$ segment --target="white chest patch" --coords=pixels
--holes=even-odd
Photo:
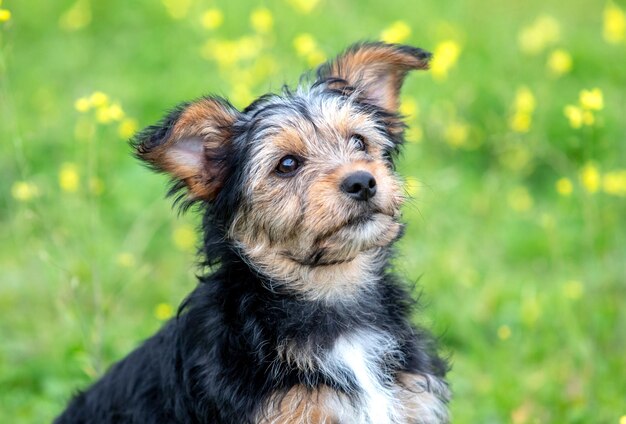
[[[367,332],[363,331],[339,338],[330,352],[323,370],[334,379],[347,385],[351,379],[358,386],[358,404],[344,410],[339,422],[351,423],[391,424],[397,422],[396,415],[401,407],[397,403],[389,376],[385,372],[384,367],[385,361],[392,361],[397,348],[395,341],[390,337],[382,333]]]

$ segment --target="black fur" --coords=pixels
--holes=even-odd
[[[277,359],[276,347],[279,341],[289,339],[296,341],[311,338],[322,348],[330,345],[341,333],[363,327],[384,329],[401,341],[403,370],[443,376],[447,365],[436,355],[431,337],[423,331],[412,328],[408,323],[412,306],[409,295],[391,275],[386,275],[375,291],[361,298],[356,305],[322,305],[296,299],[288,294],[279,294],[268,291],[260,278],[238,259],[237,255],[233,254],[213,275],[201,278],[199,285],[183,304],[178,317],[172,320],[158,333],[110,370],[104,377],[86,392],[76,397],[56,423],[226,423],[239,424],[251,422],[257,407],[272,392],[288,389],[299,382],[312,388],[323,383],[346,393],[352,392],[350,387],[338,387],[319,374],[295,372]]]
[[[266,277],[249,267],[241,253],[224,235],[235,212],[246,207],[242,192],[245,183],[242,171],[249,156],[247,139],[262,118],[270,97],[264,97],[248,107],[234,127],[232,150],[221,159],[229,171],[222,188],[212,203],[198,203],[203,215],[202,265],[206,270],[199,279],[199,285],[182,304],[177,315],[156,334],[124,359],[116,364],[94,385],[73,399],[55,423],[210,423],[239,424],[252,423],[259,408],[270,394],[284,393],[298,383],[312,389],[323,384],[348,395],[355,391],[350,382],[340,384],[315,371],[301,371],[279,360],[277,348],[282,341],[310,341],[321,350],[332,345],[339,336],[358,329],[379,329],[393,336],[400,346],[395,368],[390,373],[405,371],[444,377],[448,365],[437,353],[432,335],[410,324],[415,305],[406,289],[389,271],[389,257],[378,271],[380,279],[373,289],[362,291],[353,302],[328,303],[302,299],[283,289],[271,289]],[[140,135],[134,144],[150,146],[166,136],[181,112],[180,108],[171,113],[158,127],[152,127]],[[359,107],[383,123],[392,114],[364,102]],[[296,104],[297,110],[306,116],[306,105]],[[328,95],[351,95],[328,90]]]

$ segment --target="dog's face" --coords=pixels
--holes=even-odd
[[[138,155],[158,169],[170,173],[179,183],[187,186],[189,198],[219,205],[221,196],[236,200],[230,217],[219,224],[224,226],[224,235],[251,265],[275,282],[313,298],[336,298],[338,293],[345,295],[366,283],[372,269],[380,266],[383,250],[397,238],[402,228],[399,218],[403,196],[400,182],[393,170],[392,160],[402,138],[403,125],[396,114],[400,87],[408,70],[426,68],[429,55],[421,50],[408,47],[372,43],[358,45],[318,69],[317,79],[312,85],[279,95],[264,96],[240,113],[222,99],[206,98],[183,106],[168,116],[160,125],[150,128],[138,137]]]

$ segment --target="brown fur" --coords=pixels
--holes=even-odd
[[[321,68],[320,72],[321,76],[329,76],[338,77],[344,80],[350,85],[362,90],[364,96],[376,104],[392,112],[396,112],[399,105],[398,97],[401,86],[408,71],[412,70],[427,69],[429,56],[418,57],[394,46],[382,45],[374,45],[358,46],[347,51],[325,67]]]
[[[400,225],[396,221],[403,198],[400,181],[383,157],[383,149],[386,142],[366,115],[358,113],[350,103],[342,104],[336,103],[313,111],[314,126],[302,117],[290,116],[255,148],[251,162],[254,166],[247,192],[254,214],[241,214],[237,216],[231,229],[231,237],[236,240],[254,265],[300,292],[318,297],[347,294],[356,290],[368,274],[370,268],[367,264],[374,260],[378,248],[388,245],[399,233]],[[338,186],[348,174],[358,170],[369,171],[377,180],[377,194],[371,201],[371,206],[378,212],[368,227],[371,234],[361,233],[349,224],[363,214],[363,205],[348,203]],[[273,174],[277,159],[286,154],[295,154],[304,158],[306,165],[297,179],[283,179]],[[361,134],[367,144],[367,152],[357,151],[348,143],[352,134]],[[317,251],[318,257],[311,257]]]
[[[175,178],[184,182],[188,187],[191,199],[200,199],[209,200],[213,199],[222,186],[225,170],[219,160],[211,160],[218,157],[230,138],[231,132],[231,127],[237,116],[233,109],[227,108],[223,103],[211,98],[203,98],[189,105],[185,108],[172,129],[169,137],[156,147],[149,149],[139,149],[138,154],[142,159],[147,161],[160,170],[170,174]]]
[[[292,388],[287,394],[275,396],[268,401],[266,408],[259,412],[258,424],[339,424],[343,414],[351,414],[344,408],[349,408],[350,402],[345,396],[335,392],[325,386],[314,390],[299,385]],[[447,420],[442,402],[450,397],[447,386],[441,384],[441,382],[425,375],[405,373],[400,373],[397,378],[393,389],[402,406],[400,410],[396,411],[401,422],[414,423],[438,422]],[[288,354],[295,354],[294,349]]]
[[[309,86],[262,97],[240,113],[224,99],[207,97],[184,105],[138,135],[133,142],[139,157],[173,178],[173,193],[186,188],[188,205],[197,200],[203,213],[203,266],[216,268],[199,277],[201,283],[180,308],[179,316],[74,403],[84,419],[67,421],[89,421],[91,408],[106,417],[156,417],[183,422],[254,422],[258,424],[330,424],[370,422],[440,424],[447,422],[445,363],[437,354],[427,333],[410,324],[411,302],[409,294],[389,271],[392,244],[402,231],[400,212],[403,199],[400,180],[394,171],[393,161],[401,143],[403,126],[397,112],[400,87],[409,69],[426,69],[429,55],[418,48],[377,43],[358,44],[318,70],[318,79]],[[134,391],[132,403],[124,395],[132,385],[143,389]]]
[[[332,409],[340,404],[338,401],[338,395],[328,387],[324,386],[314,390],[308,389],[300,385],[293,387],[286,395],[276,397],[270,400],[268,408],[261,413],[261,417],[258,421],[259,424],[340,424],[336,414]]]
[[[397,383],[396,387],[398,396],[404,406],[403,411],[405,422],[412,423],[432,422],[447,421],[446,413],[448,408],[443,407],[442,402],[446,401],[451,397],[448,388],[439,381],[425,375],[405,373],[400,373],[397,378]],[[441,408],[434,408],[433,405],[439,405]]]
[[[391,141],[380,133],[380,123],[356,107],[354,101],[366,100],[391,112],[387,118],[386,127],[392,133],[402,130],[396,115],[400,87],[409,69],[427,69],[429,56],[417,49],[383,44],[368,44],[355,46],[318,70],[320,78],[331,78],[331,84],[347,84],[356,91],[352,101],[336,98],[321,102],[310,101],[308,117],[292,112],[283,115],[252,145],[245,194],[248,203],[235,218],[228,234],[239,246],[254,266],[293,289],[316,298],[350,294],[366,281],[379,250],[393,241],[401,229],[398,219],[403,199],[400,182],[384,155]],[[163,143],[146,151],[138,151],[141,157],[188,186],[191,199],[212,200],[221,188],[226,170],[218,158],[220,153],[228,149],[233,123],[239,115],[234,109],[213,98],[204,98],[185,107]],[[367,206],[347,201],[339,186],[347,174],[359,170],[370,172],[377,181],[377,193]],[[282,178],[274,173],[278,162],[284,155],[295,155],[306,163],[297,178]],[[366,152],[355,150],[349,143],[353,134],[362,135],[366,144]],[[356,225],[363,216],[372,212],[371,222]],[[333,82],[332,78],[339,78],[344,82]],[[244,212],[254,210],[254,214]]]

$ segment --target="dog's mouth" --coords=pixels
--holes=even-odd
[[[399,213],[390,213],[379,208],[371,208],[369,207],[365,210],[357,211],[355,214],[347,218],[328,228],[328,230],[318,235],[316,239],[316,244],[328,238],[341,231],[356,230],[369,224],[383,217],[389,218],[395,221],[398,217]]]
[[[358,227],[366,224],[374,220],[376,214],[382,214],[382,212],[371,212],[365,214],[359,215],[355,217],[348,219],[342,227]]]
[[[342,264],[353,261],[359,255],[372,249],[383,248],[392,243],[397,237],[402,226],[398,221],[397,216],[379,211],[371,211],[349,218],[325,233],[318,235],[311,247],[298,255],[291,252],[283,252],[284,256],[302,265],[315,267]]]

